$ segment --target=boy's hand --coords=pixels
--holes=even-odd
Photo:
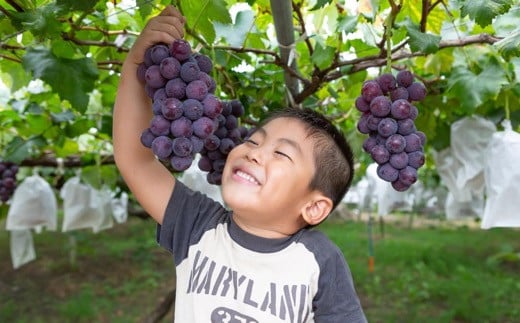
[[[146,49],[158,43],[171,44],[176,39],[184,38],[184,29],[185,19],[177,9],[170,5],[169,5],[157,16],[150,19],[131,49],[128,55],[129,60],[137,65],[143,62]]]

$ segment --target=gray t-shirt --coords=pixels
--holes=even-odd
[[[157,240],[161,246],[173,253],[176,270],[176,291],[175,322],[238,322],[242,323],[264,322],[268,323],[283,322],[325,322],[330,323],[367,322],[354,287],[351,274],[342,252],[322,233],[316,230],[302,229],[291,237],[279,239],[268,239],[252,235],[239,228],[233,220],[233,213],[203,194],[189,189],[178,180],[166,210],[162,226],[157,226]]]

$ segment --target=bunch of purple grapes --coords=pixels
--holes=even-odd
[[[198,53],[193,53],[191,46],[187,41],[179,39],[174,41],[170,46],[163,44],[157,44],[149,48],[145,54],[144,61],[138,68],[138,78],[145,83],[144,87],[147,94],[152,100],[153,117],[148,128],[144,130],[141,136],[141,141],[144,146],[151,148],[156,157],[175,172],[182,172],[190,167],[194,159],[195,154],[200,153],[205,149],[212,150],[215,144],[213,133],[217,130],[219,122],[218,118],[221,114],[223,107],[221,100],[215,96],[216,82],[210,75],[214,65],[208,56]]]
[[[18,165],[14,163],[6,161],[0,161],[0,201],[4,203],[10,199],[13,194],[15,190],[17,185],[16,181],[16,177],[18,170]]]
[[[202,151],[198,164],[199,169],[208,172],[207,177],[208,184],[221,185],[222,174],[227,157],[229,153],[236,145],[240,144],[249,133],[248,127],[239,125],[239,119],[244,115],[245,111],[244,107],[239,100],[232,100],[222,101],[223,107],[221,114],[217,116],[218,125],[216,130],[209,138],[210,145],[206,145]]]
[[[412,73],[407,70],[400,70],[395,77],[392,73],[386,73],[373,80],[365,81],[361,90],[361,95],[356,98],[355,106],[362,114],[357,124],[358,131],[369,136],[363,141],[363,148],[378,165],[377,173],[380,178],[391,183],[393,188],[398,191],[404,191],[417,181],[417,170],[424,165],[425,157],[423,148],[427,138],[423,132],[417,130],[414,122],[418,114],[418,109],[412,102],[422,101],[426,95],[426,88],[421,82],[415,81]]]

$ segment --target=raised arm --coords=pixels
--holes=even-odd
[[[167,204],[175,183],[175,178],[155,157],[149,148],[144,147],[140,141],[141,132],[149,126],[152,115],[151,100],[145,93],[144,86],[137,78],[137,67],[143,60],[146,49],[156,43],[172,43],[174,39],[183,38],[184,17],[172,6],[168,6],[157,16],[151,19],[143,30],[128,54],[123,65],[113,113],[113,141],[115,162],[125,181],[140,204],[157,222],[161,225]]]

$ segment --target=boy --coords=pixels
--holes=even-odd
[[[113,140],[115,160],[122,175],[139,202],[158,224],[157,233],[158,242],[173,254],[177,278],[175,322],[367,322],[356,294],[349,269],[341,252],[324,234],[308,229],[324,220],[342,198],[349,186],[352,178],[352,153],[342,135],[322,116],[308,110],[288,109],[276,114],[260,127],[242,144],[234,148],[228,156],[222,179],[222,192],[224,200],[231,211],[200,193],[192,191],[174,177],[140,142],[140,132],[148,126],[151,115],[150,101],[136,76],[137,66],[143,60],[145,49],[156,43],[171,43],[175,39],[183,37],[184,18],[170,5],[158,16],[151,19],[128,54],[123,66],[114,112]]]

